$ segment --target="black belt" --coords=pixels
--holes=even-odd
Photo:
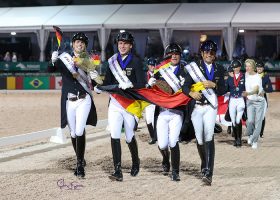
[[[80,95],[75,97],[68,98],[69,101],[77,101],[78,99],[82,99],[86,98],[86,94],[82,94],[84,95]]]
[[[196,102],[197,105],[210,105],[210,103],[208,101],[207,103],[201,102]]]

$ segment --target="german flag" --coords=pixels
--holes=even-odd
[[[174,94],[169,94],[163,91],[156,86],[152,88],[130,89],[122,90],[116,85],[109,85],[107,86],[98,86],[98,89],[106,91],[112,94],[112,95],[122,106],[124,108],[129,112],[135,115],[140,118],[145,107],[151,103],[157,105],[161,107],[172,109],[180,108],[187,105],[192,99],[181,92],[178,92]]]
[[[62,36],[63,34],[60,28],[56,26],[53,26],[53,28],[55,31],[58,44],[58,48],[59,48],[62,40]]]
[[[155,74],[161,69],[169,67],[171,62],[171,56],[164,58],[163,61],[159,62],[161,63],[155,67],[154,74]]]
[[[100,65],[101,60],[100,62],[100,56],[97,54],[93,54],[91,57],[92,61],[93,59],[93,64],[96,65]]]
[[[126,109],[126,111],[138,117],[139,119],[142,118],[142,113],[146,106],[147,106],[151,103],[145,102],[147,101],[140,100],[130,99],[123,96],[119,94],[112,94],[113,97],[119,102],[122,107]]]

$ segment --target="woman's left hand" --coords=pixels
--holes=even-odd
[[[206,81],[201,82],[203,83],[204,88],[215,88],[216,86],[217,85],[213,82],[208,80]]]
[[[264,93],[266,92],[262,91],[259,95],[259,96],[264,97]]]

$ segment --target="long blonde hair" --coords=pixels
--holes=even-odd
[[[256,62],[252,59],[246,59],[244,63],[245,63],[246,66],[246,62],[247,63],[252,66],[254,71],[256,71]]]

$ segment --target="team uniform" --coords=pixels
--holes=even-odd
[[[188,71],[186,78],[186,83],[188,87],[188,91],[185,93],[190,94],[192,85],[204,81],[209,80],[215,83],[216,85],[215,89],[202,90],[202,98],[196,101],[191,115],[191,120],[193,124],[196,138],[198,151],[201,159],[201,171],[203,176],[202,180],[207,184],[211,185],[214,165],[215,148],[214,145],[214,130],[217,112],[217,95],[221,95],[225,94],[225,90],[224,71],[223,67],[215,63],[208,65],[202,60],[197,63],[193,62],[187,65],[186,67]],[[217,47],[215,43],[211,41],[205,41],[201,46],[201,52],[212,51],[215,53],[217,49]]]
[[[158,112],[155,112],[155,110],[156,106],[153,104],[149,104],[145,109],[145,118],[149,134],[151,139],[149,142],[149,144],[155,144],[157,140],[156,128],[155,127],[156,123],[157,115]],[[150,67],[155,67],[157,62],[156,59],[152,58],[149,58],[147,61],[148,70],[146,74],[147,82],[150,78],[154,76],[153,69],[150,69]],[[148,83],[147,84],[146,82],[146,87],[149,87]]]
[[[241,121],[245,108],[245,101],[243,96],[242,95],[243,91],[245,91],[245,74],[244,74],[240,72],[237,74],[233,73],[233,77],[229,76],[226,82],[227,89],[230,93],[229,106],[229,113],[231,120],[232,124],[233,132],[235,139],[234,146],[240,147],[242,144],[241,145],[242,129],[242,121]],[[235,60],[231,64],[233,68],[237,67],[241,67],[241,63],[239,61]]]
[[[76,66],[72,60],[74,53],[69,54],[65,52],[63,52],[54,64],[49,66],[48,69],[51,73],[57,71],[61,73],[62,79],[61,111],[61,128],[65,128],[67,124],[70,130],[73,147],[76,153],[77,159],[77,167],[74,174],[78,176],[85,177],[84,168],[85,138],[85,126],[90,125],[95,126],[97,122],[97,118],[96,109],[93,100],[91,89],[93,85],[90,78],[86,72]],[[87,41],[87,37],[82,33],[78,33],[73,37],[72,41],[78,40]],[[78,74],[77,78],[72,77],[74,73]]]
[[[258,74],[261,76],[262,80],[262,86],[265,93],[264,92],[264,97],[266,101],[265,109],[264,111],[264,115],[262,123],[262,129],[261,127],[260,137],[263,137],[263,133],[265,125],[265,114],[268,107],[268,104],[267,93],[269,93],[273,92],[272,84],[270,79],[268,75],[264,72],[260,73],[262,74]],[[259,67],[264,68],[264,64],[262,62],[260,62],[258,63],[257,64],[258,69]]]
[[[132,161],[131,176],[136,176],[139,171],[140,162],[138,154],[138,149],[137,144],[134,133],[134,129],[136,121],[135,116],[126,111],[125,108],[123,108],[114,94],[110,95],[110,100],[108,112],[108,123],[110,127],[111,139],[111,144],[113,157],[113,161],[115,170],[113,174],[108,177],[113,180],[122,181],[123,177],[121,167],[121,146],[120,142],[122,126],[124,125],[124,129],[127,143],[131,153]],[[125,83],[121,83],[121,79],[126,79],[130,83],[130,87],[137,88],[141,88],[145,87],[145,74],[141,60],[130,52],[126,57],[122,58],[119,52],[109,59],[109,67],[106,73],[103,85],[111,85],[118,84],[120,88],[125,89]],[[118,35],[118,40],[132,42],[133,38],[129,32],[125,32]],[[121,70],[123,74],[117,73]]]
[[[227,69],[228,75],[227,77],[231,76],[231,75],[233,72],[233,70],[231,66],[230,65]],[[232,131],[232,127],[230,126],[228,126],[227,131],[228,134],[232,134],[233,138],[234,136],[234,135]]]
[[[171,155],[171,163],[172,169],[171,180],[176,181],[180,180],[179,172],[180,160],[179,137],[183,121],[183,117],[184,113],[183,110],[175,109],[170,109],[159,107],[155,108],[159,112],[156,125],[158,146],[161,153],[163,157],[162,166],[165,173],[168,173],[170,169],[169,154],[168,146],[170,147]],[[184,84],[184,78],[186,75],[184,70],[184,66],[179,63],[175,66],[171,65],[164,69],[160,69],[155,78],[158,80],[164,81],[169,86],[171,92],[172,89],[172,93],[175,93],[182,89],[182,87],[186,87]],[[165,51],[165,55],[176,53],[179,54],[181,53],[181,48],[176,44],[170,44]]]

